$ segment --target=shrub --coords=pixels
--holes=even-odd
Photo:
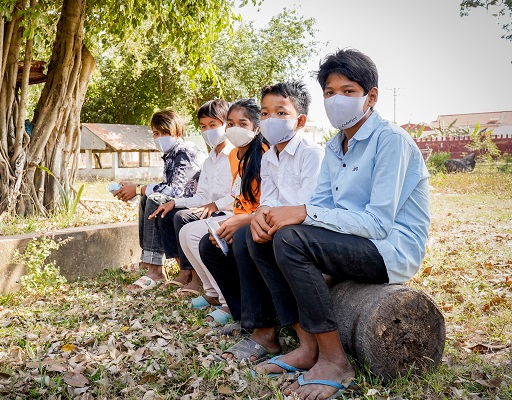
[[[499,172],[510,173],[512,172],[512,154],[504,153],[500,165],[499,164],[497,168]]]
[[[26,274],[21,277],[21,286],[24,291],[31,294],[37,294],[54,293],[59,289],[60,285],[66,283],[66,278],[61,275],[59,267],[53,262],[45,263],[52,250],[57,250],[64,242],[57,243],[52,239],[42,235],[39,239],[35,238],[30,241],[22,254],[16,250],[13,257],[13,263],[24,265],[26,266]]]
[[[451,154],[448,152],[440,152],[438,153],[432,153],[428,159],[426,163],[428,169],[431,174],[446,173],[445,162],[451,158]]]

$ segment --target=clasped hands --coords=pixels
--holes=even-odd
[[[272,240],[274,234],[281,228],[285,226],[300,224],[305,220],[307,214],[305,205],[297,205],[295,206],[281,206],[277,207],[261,206],[258,208],[251,222],[251,226],[250,226],[253,239],[256,243],[264,243]]]

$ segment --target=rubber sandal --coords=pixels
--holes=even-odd
[[[215,323],[218,325],[224,325],[229,322],[233,320],[233,318],[231,314],[219,308],[208,314],[205,316],[209,316],[213,318]]]
[[[342,393],[349,387],[355,384],[354,380],[347,386],[335,381],[329,380],[305,380],[304,376],[305,375],[301,374],[298,379],[299,386],[303,386],[313,384],[323,385],[333,387],[339,390],[325,400],[331,400],[342,395]]]
[[[126,264],[122,264],[119,268],[122,272],[129,273],[137,273],[142,271],[140,262],[135,262],[137,263]]]
[[[175,296],[181,298],[190,297],[191,295],[195,295],[197,296],[201,294],[201,292],[197,290],[193,289],[190,289],[182,287],[183,288],[179,288],[175,293]]]
[[[145,275],[138,279],[134,282],[132,284],[140,287],[140,289],[127,289],[130,291],[149,290],[153,289],[157,287],[163,283],[163,281],[157,281]]]
[[[237,336],[243,333],[247,333],[248,332],[246,329],[242,328],[241,323],[240,321],[235,321],[235,322],[224,325],[223,327],[219,329],[219,334],[223,336]],[[234,332],[238,332],[238,334],[234,334]]]
[[[197,309],[202,309],[206,308],[210,306],[218,306],[221,304],[217,301],[216,300],[216,304],[209,303],[204,296],[199,296],[197,297],[196,297],[191,300],[192,308]]]
[[[169,280],[168,283],[170,285],[180,288],[184,286],[185,286],[185,284],[181,282],[177,281],[173,279],[171,280]]]
[[[223,352],[223,354],[233,354],[235,358],[236,362],[240,363],[255,364],[267,359],[269,353],[267,349],[257,343],[249,337],[246,337],[240,341]],[[214,357],[217,361],[227,362],[227,360],[218,355]],[[253,361],[249,360],[253,355],[256,359]]]
[[[267,373],[266,376],[270,378],[277,378],[284,375],[294,375],[297,373],[301,373],[306,371],[306,370],[292,366],[288,364],[281,360],[279,359],[283,356],[281,355],[274,357],[266,362],[268,364],[273,364],[278,366],[283,369],[283,371],[279,373]]]

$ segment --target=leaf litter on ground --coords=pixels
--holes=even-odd
[[[282,389],[287,383],[283,378],[275,381],[262,376],[253,377],[250,366],[240,366],[234,363],[219,363],[213,358],[241,338],[221,337],[203,321],[205,312],[191,309],[187,302],[171,295],[171,290],[155,290],[133,294],[123,289],[135,276],[111,270],[96,279],[67,282],[54,295],[14,295],[0,303],[0,393],[4,399],[42,398],[47,399],[264,399],[293,399],[282,395]],[[444,357],[439,370],[420,377],[399,378],[385,385],[363,368],[359,368],[356,388],[345,393],[343,398],[418,398],[427,399],[452,398],[512,399],[512,211],[512,177],[504,175],[486,177],[504,180],[499,186],[488,184],[494,193],[475,192],[470,175],[453,177],[455,188],[450,183],[452,176],[432,178],[432,226],[424,264],[409,285],[428,293],[442,309],[446,320],[447,338]],[[291,330],[281,329],[282,343],[290,350],[298,344]],[[471,192],[461,189],[467,179]],[[500,207],[496,207],[496,198],[500,198]]]

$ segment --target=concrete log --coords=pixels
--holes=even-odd
[[[403,285],[383,285],[361,284],[348,281],[338,283],[330,281],[330,289],[341,340],[345,351],[361,365],[367,365],[372,373],[382,378],[384,381],[411,373],[420,374],[439,365],[443,352],[446,338],[444,317],[434,301],[425,293]]]

